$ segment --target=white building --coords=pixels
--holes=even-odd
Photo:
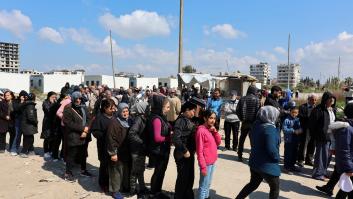
[[[158,78],[158,86],[160,86],[170,88],[177,88],[178,86],[178,82],[177,78],[169,77],[167,78]]]
[[[290,66],[289,68],[287,64],[281,64],[277,66],[277,83],[281,85],[288,85],[288,79],[289,81],[289,86],[292,88],[297,86],[297,85],[300,81],[301,73],[300,75],[301,65],[299,64],[290,64]]]
[[[255,77],[258,81],[260,83],[263,85],[265,85],[269,84],[270,80],[271,66],[267,63],[263,62],[259,62],[261,63],[254,65],[250,65],[250,75]]]
[[[130,80],[130,87],[134,87],[138,88],[142,87],[144,90],[146,87],[153,88],[153,86],[158,86],[158,78],[142,77],[137,78],[133,77],[131,77]]]
[[[30,75],[26,74],[10,73],[0,72],[0,88],[6,88],[16,93],[18,93],[22,90],[24,90],[28,92],[30,91]]]
[[[85,85],[90,86],[95,85],[97,86],[102,85],[106,85],[110,88],[113,88],[114,86],[113,77],[108,75],[85,75],[84,81],[85,83]],[[129,87],[129,78],[123,77],[114,77],[115,85],[116,83],[116,88],[118,88],[122,87],[126,89]]]
[[[18,73],[20,65],[19,54],[19,44],[11,43],[0,42],[0,70],[1,72]]]
[[[84,75],[82,74],[69,74],[63,75],[65,74],[44,74],[40,75],[32,75],[30,81],[31,88],[37,89],[38,90],[43,93],[47,93],[51,91],[58,92],[60,92],[62,87],[68,82],[71,85],[78,85],[83,83],[84,81]]]
[[[40,72],[33,69],[25,69],[27,70],[22,70],[18,73],[24,74],[35,75],[39,75],[44,73],[42,72]]]

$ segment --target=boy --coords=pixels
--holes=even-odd
[[[283,123],[283,128],[285,145],[284,156],[284,172],[288,174],[292,174],[292,172],[298,172],[301,171],[297,168],[295,166],[297,154],[298,142],[298,135],[302,133],[302,128],[301,130],[300,122],[298,117],[299,111],[298,107],[291,107],[290,110],[290,115],[287,116]]]

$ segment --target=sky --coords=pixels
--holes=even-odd
[[[88,74],[111,74],[111,66],[109,29],[112,33],[115,71],[140,73],[146,76],[168,76],[177,74],[178,56],[179,12],[179,0],[70,0],[31,0],[0,0],[0,41],[20,43],[21,69],[34,69],[40,71],[69,68],[86,70]],[[275,78],[278,64],[287,62],[287,46],[288,34],[291,34],[290,60],[294,63],[300,63],[302,67],[302,77],[308,76],[323,80],[331,76],[337,76],[338,57],[341,56],[341,78],[353,76],[353,1],[347,0],[334,1],[326,0],[300,0],[292,1],[270,0],[220,0],[216,1],[206,0],[184,1],[183,65],[192,65],[198,72],[218,74],[220,72],[230,72],[239,71],[249,73],[249,65],[267,61],[271,66],[271,77]]]

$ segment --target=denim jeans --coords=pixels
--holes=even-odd
[[[207,168],[207,175],[205,176],[202,175],[200,171],[200,177],[198,195],[198,199],[204,199],[209,197],[209,191],[212,179],[213,174],[215,167],[214,163],[213,165],[208,165]]]
[[[21,134],[20,123],[21,122],[20,119],[17,118],[15,121],[15,137],[10,151],[13,152],[17,152],[15,153],[19,152],[19,147],[20,147],[22,132]]]

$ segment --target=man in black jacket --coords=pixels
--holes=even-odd
[[[175,123],[174,130],[174,134],[172,134],[172,141],[175,145],[174,156],[177,166],[177,174],[178,172],[175,188],[175,192],[174,199],[193,199],[194,197],[193,189],[194,177],[194,157],[196,149],[195,135],[196,125],[190,120],[194,117],[196,105],[189,101],[181,106],[181,114],[178,118]]]
[[[265,101],[264,106],[269,105],[274,107],[280,110],[280,109],[284,109],[283,108],[279,103],[279,100],[281,96],[282,92],[282,91],[281,87],[277,86],[273,86],[271,89],[271,94],[269,94]]]
[[[314,140],[310,134],[309,127],[309,118],[312,111],[315,108],[317,100],[317,96],[311,93],[308,97],[307,103],[303,104],[299,107],[299,116],[301,127],[303,131],[303,133],[299,135],[299,141],[298,158],[298,162],[299,166],[303,167],[303,162],[305,157],[305,164],[311,166],[313,166],[313,162],[312,162],[315,149],[315,145]]]
[[[336,99],[331,92],[325,92],[323,95],[320,105],[319,105],[312,110],[310,117],[310,130],[312,135],[315,142],[316,148],[314,164],[312,178],[320,180],[327,181],[327,169],[331,158],[331,154],[329,153],[329,149],[331,142],[328,133],[328,126],[335,121],[336,118],[335,113],[336,115],[335,103]]]
[[[257,96],[257,92],[258,90],[254,85],[250,85],[247,91],[247,95],[241,98],[238,104],[236,111],[236,113],[241,122],[241,132],[238,149],[238,160],[242,162],[242,157],[243,153],[244,145],[245,140],[250,131],[251,127],[253,123],[256,119],[256,115],[257,113],[260,108],[260,101],[258,97]]]

